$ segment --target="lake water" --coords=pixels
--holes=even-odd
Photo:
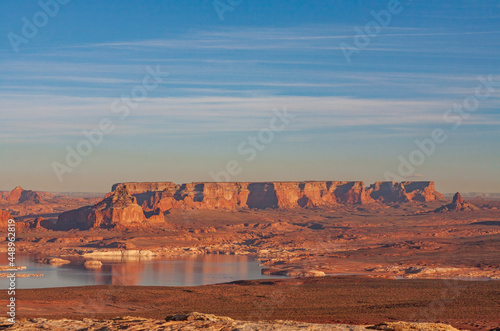
[[[16,287],[20,289],[75,286],[98,285],[114,285],[167,286],[192,286],[212,284],[241,280],[278,278],[280,277],[261,275],[261,267],[258,262],[249,256],[230,255],[204,255],[170,259],[113,260],[101,260],[103,264],[100,269],[87,269],[82,265],[83,260],[73,260],[71,264],[57,266],[35,263],[33,256],[16,255],[16,266],[27,266],[26,270],[19,270],[18,273],[31,274],[44,274],[40,277],[16,278]],[[1,289],[6,289],[8,285],[8,279],[0,278]],[[0,257],[0,265],[7,265],[6,257]]]

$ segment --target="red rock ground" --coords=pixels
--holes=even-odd
[[[442,322],[459,328],[473,330],[487,330],[500,326],[500,282],[475,282],[432,280],[393,280],[358,277],[324,277],[314,278],[250,281],[244,281],[226,284],[192,287],[135,287],[101,286],[22,290],[17,291],[18,317],[75,318],[106,318],[128,315],[162,319],[168,315],[195,311],[220,315],[246,320],[267,320],[282,319],[322,323],[375,324],[386,321],[421,321]],[[2,305],[8,298],[3,291],[0,295]]]

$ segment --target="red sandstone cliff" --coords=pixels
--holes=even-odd
[[[431,201],[442,198],[441,194],[435,191],[433,182],[378,182],[365,189],[364,183],[359,181],[305,181],[301,182],[260,182],[256,183],[244,182],[197,182],[179,185],[170,182],[122,183],[113,185],[113,191],[107,194],[104,200],[95,206],[86,207],[64,213],[59,217],[58,224],[61,228],[68,224],[73,227],[86,228],[128,226],[141,224],[147,214],[150,220],[163,220],[164,212],[174,209],[256,209],[275,208],[282,209],[324,207],[332,207],[338,204],[361,204],[372,203],[376,200],[385,203],[419,201]]]
[[[118,187],[110,196],[93,206],[89,206],[66,212],[60,215],[57,222],[56,227],[62,229],[79,228],[79,229],[102,228],[123,228],[139,226],[146,220],[143,210],[137,203],[137,199],[129,195],[125,187]]]
[[[113,189],[124,187],[136,197],[145,211],[177,209],[235,209],[248,208],[252,209],[314,207],[329,206],[337,204],[361,204],[373,201],[365,191],[363,182],[315,181],[305,182],[263,182],[259,183],[239,182],[204,183],[200,182],[178,185],[169,182],[165,183],[125,183],[113,185]]]
[[[394,202],[411,202],[409,201],[425,202],[439,200],[444,200],[443,195],[435,190],[434,182],[430,181],[419,181],[417,182],[405,181],[400,183],[394,182],[377,182],[371,185],[367,190],[367,192],[371,198],[385,203]]]
[[[204,183],[200,182],[178,185],[170,182],[160,183],[123,183],[113,185],[113,191],[118,187],[125,187],[138,201],[145,211],[177,209],[228,209],[251,208],[261,209],[266,208],[295,208],[331,206],[338,204],[364,204],[373,202],[377,200],[385,203],[400,202],[444,200],[443,196],[435,190],[433,182],[377,182],[365,190],[364,182],[356,181],[351,182],[343,181],[306,181],[304,182],[264,182],[260,183],[236,182]]]

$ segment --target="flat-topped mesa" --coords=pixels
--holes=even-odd
[[[197,182],[179,185],[169,182],[161,183],[130,183],[114,184],[113,189],[124,187],[128,189],[131,195],[135,196],[145,211],[179,209],[239,209],[248,208],[253,209],[276,208],[318,207],[339,204],[361,204],[373,201],[365,192],[363,181],[354,182],[342,181],[304,181],[302,182]]]
[[[128,182],[126,183],[117,183],[112,186],[112,191],[115,191],[118,186],[125,186],[129,194],[133,195],[136,194],[148,192],[155,192],[162,191],[168,189],[176,189],[180,186],[172,182]]]
[[[362,181],[303,181],[291,182],[196,182],[178,185],[171,182],[147,183],[123,183],[113,185],[113,191],[119,187],[125,187],[131,195],[135,196],[145,212],[158,211],[166,211],[172,209],[254,209],[275,208],[282,209],[332,206],[338,204],[362,204],[371,203],[376,200],[385,203],[418,201],[417,202],[440,200],[444,199],[442,195],[434,190],[434,182],[377,182],[366,189]]]
[[[113,190],[98,204],[63,213],[58,219],[57,228],[63,229],[76,228],[80,229],[130,227],[141,225],[146,221],[150,222],[165,221],[164,212],[177,209],[184,210],[200,209],[217,210],[260,209],[272,208],[277,209],[310,208],[316,207],[333,208],[338,205],[374,203],[376,201],[383,203],[420,201],[431,201],[442,198],[441,194],[435,191],[433,182],[377,182],[366,189],[362,181],[292,181],[288,182],[196,182],[178,185],[171,182],[145,183],[122,183],[113,185]]]
[[[367,188],[367,192],[372,199],[386,203],[398,202],[397,203],[414,201],[419,202],[426,202],[438,200],[444,200],[443,195],[435,190],[434,182],[430,181],[419,181],[415,182],[411,181],[406,181],[402,182],[377,182],[371,185]]]

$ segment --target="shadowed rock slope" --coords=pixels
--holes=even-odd
[[[126,188],[122,186],[117,188],[113,193],[94,206],[89,206],[66,212],[60,215],[57,222],[56,227],[60,229],[66,229],[77,228],[81,229],[102,228],[123,228],[140,226],[147,220],[142,209],[137,203],[137,199],[129,195]]]

